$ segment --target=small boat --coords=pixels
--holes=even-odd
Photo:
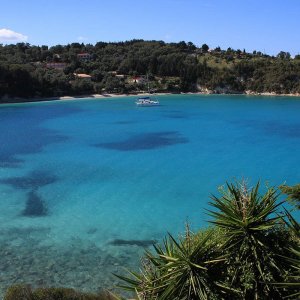
[[[135,103],[136,103],[137,106],[141,106],[145,107],[152,106],[158,106],[160,105],[159,101],[152,96],[153,97],[147,96],[142,96],[137,99]],[[148,75],[148,73],[146,78],[147,82],[148,94],[151,94],[149,82]]]
[[[139,97],[136,102],[136,105],[139,106],[156,106],[160,105],[159,101],[148,96],[144,97]]]

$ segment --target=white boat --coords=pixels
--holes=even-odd
[[[139,106],[156,106],[160,105],[159,101],[148,96],[144,96],[146,97],[139,97],[136,102],[136,105]]]
[[[144,106],[142,107],[151,106],[158,106],[160,105],[159,101],[152,96],[141,96],[143,97],[139,97],[136,101],[136,105],[139,106]],[[148,94],[150,94],[150,87],[149,83],[148,74],[147,75],[147,82]]]

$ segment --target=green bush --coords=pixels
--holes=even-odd
[[[283,212],[279,210],[282,204],[278,199],[280,194],[276,188],[267,188],[265,193],[259,193],[259,182],[255,187],[250,189],[243,183],[227,184],[227,187],[220,190],[221,194],[219,197],[212,196],[211,209],[208,214],[213,218],[210,222],[215,226],[208,230],[202,230],[196,234],[192,234],[188,229],[184,237],[176,239],[170,235],[165,240],[163,246],[155,245],[154,252],[147,251],[141,272],[137,273],[132,271],[128,277],[116,275],[126,283],[119,286],[124,289],[135,292],[139,299],[148,300],[171,300],[239,299],[243,300],[270,299],[281,299],[286,296],[299,295],[299,246],[299,239],[289,225],[283,222]],[[293,219],[289,218],[291,224]]]
[[[217,234],[212,230],[208,230],[199,235],[193,235],[188,228],[185,236],[177,241],[170,234],[165,240],[163,246],[155,245],[155,253],[147,251],[143,266],[143,270],[141,274],[131,272],[131,277],[116,276],[125,281],[127,284],[120,287],[130,291],[136,292],[139,298],[147,300],[158,299],[219,299],[219,294],[223,288],[215,282],[220,278],[220,269],[221,263],[225,258],[219,257],[217,239],[212,238]]]
[[[27,285],[15,285],[8,288],[3,300],[111,300],[116,299],[108,293],[104,292],[97,295],[95,294],[82,293],[69,288],[40,288],[33,290]]]
[[[34,300],[30,286],[26,285],[14,285],[8,288],[4,297],[4,300]]]
[[[297,209],[299,210],[300,208],[300,184],[296,184],[298,185],[291,186],[283,185],[279,186],[280,189],[282,193],[287,195],[287,201]]]

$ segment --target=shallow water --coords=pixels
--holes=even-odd
[[[248,178],[253,185],[258,179],[271,185],[284,183],[295,184],[300,180],[300,98],[276,97],[173,95],[160,97],[161,107],[136,108],[133,97],[109,99],[100,99],[5,105],[0,106],[1,129],[0,134],[0,223],[1,233],[0,264],[1,292],[10,284],[24,282],[37,286],[68,286],[87,291],[94,291],[112,286],[115,282],[112,272],[122,272],[122,266],[137,268],[142,252],[155,241],[160,241],[167,232],[178,233],[183,231],[187,219],[194,229],[205,226],[208,218],[205,214],[211,192],[217,194],[217,187],[229,180]]]

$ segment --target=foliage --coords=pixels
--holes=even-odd
[[[4,300],[33,300],[32,292],[30,286],[26,285],[14,285],[8,288],[4,297]]]
[[[201,48],[204,53],[205,51],[205,53],[209,50],[209,46],[207,44],[203,44]]]
[[[259,183],[254,187],[249,189],[245,182],[240,183],[228,184],[226,188],[222,188],[220,197],[212,196],[211,207],[209,214],[212,218],[211,223],[215,226],[210,229],[193,234],[188,229],[185,236],[177,240],[170,234],[165,240],[163,246],[154,245],[154,253],[147,250],[141,273],[130,272],[130,277],[116,275],[125,282],[121,287],[127,290],[135,292],[141,300],[155,299],[160,300],[165,299],[190,300],[197,299],[280,299],[291,294],[296,295],[299,290],[299,286],[294,284],[299,282],[298,272],[299,268],[299,239],[293,229],[299,234],[299,225],[290,216],[288,226],[283,221],[283,215],[277,211],[282,203],[278,200],[279,192],[274,188],[268,188],[262,195],[259,191]],[[289,244],[290,249],[286,251]]]
[[[282,256],[282,258],[286,260],[291,266],[291,271],[287,279],[287,282],[277,283],[277,287],[287,289],[291,292],[284,298],[293,299],[299,299],[300,295],[300,225],[287,210],[286,213],[286,218],[282,218],[290,230],[294,235],[296,239],[296,244],[291,247],[287,247],[288,255]]]
[[[281,189],[282,193],[288,195],[287,201],[297,209],[300,209],[300,184],[298,184],[293,186],[281,185],[279,188]]]
[[[220,199],[212,195],[213,202],[210,203],[215,210],[208,212],[214,219],[212,223],[224,230],[225,242],[222,247],[226,256],[227,273],[230,277],[226,281],[229,285],[242,291],[244,299],[278,299],[282,297],[282,292],[271,284],[274,281],[283,281],[286,275],[284,271],[289,267],[280,259],[279,255],[285,252],[284,247],[289,239],[289,235],[286,229],[282,226],[280,216],[276,215],[277,209],[282,203],[278,203],[278,193],[276,189],[272,188],[268,188],[265,194],[259,195],[259,183],[251,189],[247,189],[246,182],[233,184],[227,184],[227,190],[223,189]]]
[[[198,48],[191,42],[168,43],[156,41],[133,40],[124,42],[112,43],[99,42],[94,45],[75,43],[66,45],[46,46],[36,46],[25,43],[19,43],[15,45],[0,45],[0,98],[22,97],[22,98],[59,96],[69,94],[78,94],[98,92],[104,89],[110,92],[133,92],[138,91],[139,87],[131,84],[128,80],[122,81],[115,74],[124,74],[129,80],[132,76],[153,74],[153,85],[159,86],[156,77],[162,78],[173,77],[181,82],[175,89],[171,86],[171,90],[182,91],[196,91],[197,87],[206,88],[216,92],[235,92],[240,93],[250,90],[254,92],[300,93],[300,61],[298,57],[291,58],[288,52],[281,51],[277,57],[266,55],[259,52],[248,53],[230,48],[223,50],[219,47],[209,50],[207,43]],[[92,82],[74,82],[73,73],[86,73],[92,76]],[[48,67],[46,63],[65,63],[65,69],[55,69]],[[77,54],[86,53],[90,55],[88,59],[82,60]],[[166,90],[169,86],[166,84],[161,90]]]
[[[176,241],[174,237],[170,235],[164,240],[163,247],[154,244],[155,253],[148,251],[142,267],[143,269],[141,273],[130,272],[131,276],[126,277],[115,275],[126,282],[121,287],[127,290],[136,292],[140,299],[167,299],[219,299],[218,294],[222,292],[223,287],[216,282],[219,276],[219,267],[224,258],[218,257],[218,248],[215,239],[211,239],[215,232],[209,230],[199,236],[192,234],[188,229],[185,237]]]
[[[107,293],[102,293],[97,295],[93,294],[81,293],[76,291],[72,289],[64,288],[40,288],[32,290],[30,286],[26,285],[15,285],[8,288],[3,300],[112,300],[116,298]]]

